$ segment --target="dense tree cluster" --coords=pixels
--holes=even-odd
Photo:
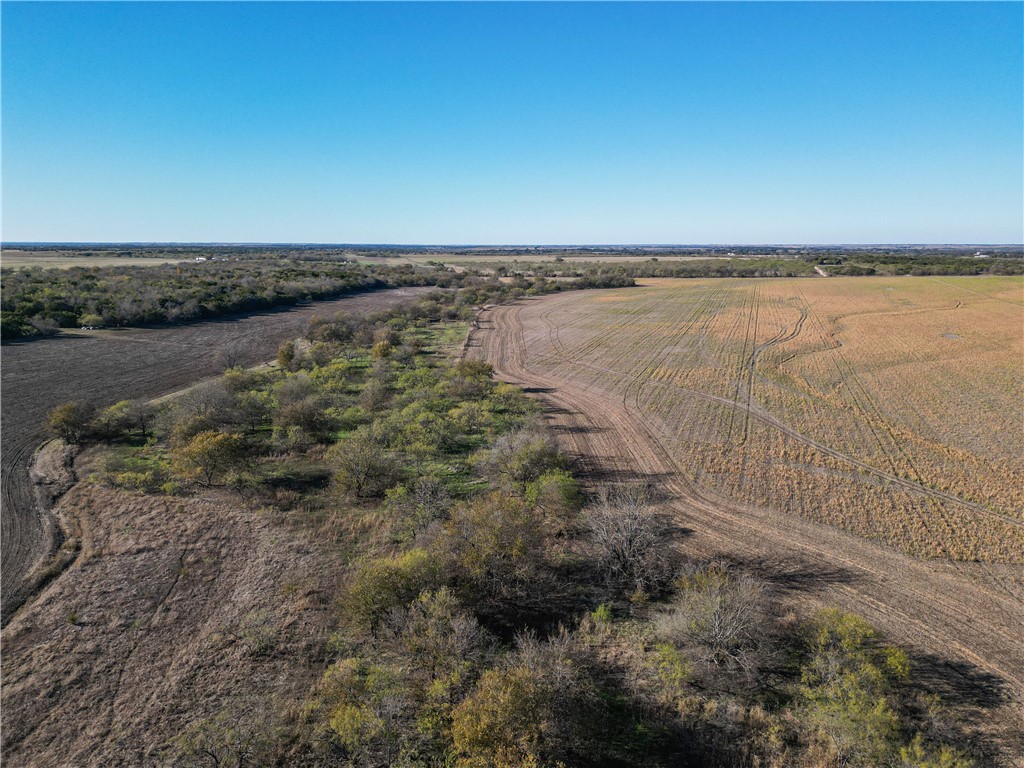
[[[145,267],[79,267],[63,270],[44,269],[4,270],[2,294],[3,307],[2,326],[4,338],[46,333],[69,327],[133,325],[187,321],[292,304],[307,300],[332,297],[351,292],[407,285],[443,285],[451,282],[446,273],[403,267],[369,267],[342,262],[319,262],[296,259],[258,259],[230,260],[223,258],[216,261],[171,263]]]
[[[576,287],[622,287],[633,283],[624,275],[589,276],[578,284],[550,281],[538,276],[503,282],[496,277],[476,272],[460,272],[437,266],[363,264],[301,252],[287,256],[212,256],[206,262],[188,261],[144,267],[134,266],[77,267],[64,270],[38,268],[3,271],[1,327],[3,338],[53,334],[62,328],[130,326],[191,321],[294,304],[362,291],[407,286],[466,287],[465,300],[481,297],[502,300]]]

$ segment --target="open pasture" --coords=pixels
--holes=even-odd
[[[192,257],[160,257],[101,255],[79,255],[66,251],[52,251],[3,249],[0,259],[0,264],[3,268],[26,269],[35,267],[65,269],[77,267],[124,266],[151,266],[185,260],[191,260]]]
[[[649,425],[690,483],[733,502],[801,516],[880,541],[918,557],[1024,563],[1024,432],[1021,428],[1024,369],[1024,283],[1018,278],[906,278],[782,280],[649,280],[639,288],[560,297],[523,308],[528,346],[531,369],[574,382],[574,386],[621,395],[624,407]]]

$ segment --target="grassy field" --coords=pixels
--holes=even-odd
[[[827,280],[731,280],[649,281],[644,287],[576,296],[549,309],[543,335],[527,341],[534,367],[571,376],[575,385],[622,393],[624,406],[649,421],[691,482],[733,501],[802,516],[875,539],[917,556],[996,562],[1024,562],[1024,435],[1020,429],[1024,347],[1024,283],[1018,278],[854,278]]]
[[[0,264],[3,268],[22,269],[36,267],[66,269],[75,267],[122,266],[150,266],[184,260],[190,260],[194,257],[138,257],[103,255],[87,256],[73,254],[67,251],[51,251],[4,249],[0,258]]]

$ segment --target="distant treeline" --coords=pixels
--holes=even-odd
[[[815,275],[814,264],[800,260],[775,258],[755,259],[746,258],[681,261],[662,261],[654,257],[647,261],[637,262],[612,262],[595,265],[576,262],[571,264],[557,261],[515,265],[514,269],[498,268],[499,274],[518,272],[549,277],[571,277],[581,279],[604,279],[618,277],[664,277],[687,278],[712,277],[798,277]]]
[[[818,258],[815,262],[831,275],[956,275],[961,276],[984,275],[1024,275],[1024,259],[1017,257],[977,257],[929,255],[923,256],[913,256],[894,254],[867,254]]]
[[[590,264],[576,262],[552,261],[531,263],[519,262],[511,266],[498,268],[499,274],[521,274],[551,277],[593,277],[624,276],[634,278],[670,277],[678,278],[749,277],[812,277],[818,274],[814,267],[819,267],[831,276],[909,275],[957,275],[962,276],[985,275],[1024,275],[1024,258],[928,256],[866,253],[865,254],[817,255],[798,258],[713,258],[682,261],[653,258],[643,261]]]
[[[57,333],[60,328],[128,326],[192,321],[295,304],[309,300],[332,298],[354,292],[407,286],[468,287],[489,285],[504,298],[555,291],[573,287],[619,287],[633,284],[631,279],[622,275],[594,276],[578,284],[551,281],[538,277],[500,284],[497,277],[468,272],[458,273],[442,267],[367,265],[335,260],[325,261],[308,254],[297,258],[252,258],[194,261],[145,267],[124,266],[78,267],[65,270],[3,270],[1,326],[4,339]]]

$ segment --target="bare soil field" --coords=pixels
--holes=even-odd
[[[251,365],[270,359],[281,342],[300,336],[313,314],[329,315],[340,311],[363,314],[403,303],[434,288],[405,288],[358,295],[291,308],[174,327],[73,332],[49,339],[3,344],[0,359],[2,454],[2,614],[5,624],[37,582],[34,572],[55,547],[55,528],[44,504],[40,504],[27,472],[35,449],[44,441],[43,423],[47,412],[59,403],[81,398],[105,405],[123,399],[157,397],[223,371],[229,355],[234,364]]]
[[[322,667],[332,578],[331,560],[259,513],[242,509],[237,496],[190,498],[140,496],[80,482],[54,508],[68,528],[78,534],[81,547],[77,561],[10,622],[3,634],[4,663],[2,751],[5,765],[66,767],[180,764],[162,755],[171,740],[194,731],[201,721],[225,731],[233,727],[241,744],[273,725],[273,715],[301,699]]]
[[[1024,568],[1019,557],[1020,509],[1009,485],[991,497],[976,497],[959,486],[946,489],[901,438],[909,432],[894,415],[918,402],[930,402],[919,423],[933,425],[929,446],[951,444],[958,452],[941,465],[957,478],[959,456],[976,452],[1011,472],[988,474],[985,483],[1017,478],[1012,452],[1020,438],[1020,388],[998,391],[1021,374],[1019,356],[1013,358],[1021,327],[1020,281],[901,279],[814,281],[816,290],[836,293],[800,297],[808,281],[652,281],[644,288],[565,294],[490,309],[483,314],[467,351],[492,362],[501,378],[534,391],[550,406],[550,417],[566,448],[597,478],[648,476],[659,480],[674,514],[688,533],[683,548],[697,556],[723,556],[747,565],[777,584],[801,610],[833,604],[860,614],[914,653],[918,670],[942,688],[960,713],[989,738],[1003,765],[1021,765],[1024,757]],[[837,383],[808,395],[833,403],[860,402],[867,434],[877,431],[878,453],[859,453],[844,433],[814,434],[768,397],[766,390],[822,383],[795,373],[817,355],[833,356],[831,360]],[[961,552],[930,549],[915,525],[905,524],[906,538],[876,535],[860,526],[856,513],[865,496],[839,500],[841,515],[817,514],[830,497],[865,487],[892,495],[892,501],[876,519],[892,526],[899,518],[956,521],[933,535],[940,543],[977,541],[986,561],[970,562]],[[879,290],[893,321],[890,334],[871,343],[852,339],[849,328],[869,336],[878,305],[860,314],[832,305],[866,290]],[[920,340],[937,330],[940,344],[953,327],[962,339],[974,339],[980,354],[936,355]],[[781,504],[777,478],[762,467],[798,468],[808,484],[788,490],[790,504]],[[797,459],[776,442],[746,452],[758,430],[793,441],[819,460]],[[909,477],[885,462],[884,451],[902,449],[921,475]],[[773,348],[799,339],[806,329],[818,329],[806,348],[768,354]],[[709,438],[740,449],[723,463],[707,446]],[[894,389],[895,404],[884,401],[870,383],[876,378]],[[951,392],[934,383],[946,369],[960,384]],[[701,386],[687,385],[662,370],[703,377]],[[744,329],[716,335],[714,324],[722,319]],[[689,355],[695,374],[668,362]],[[971,394],[961,414],[955,392]],[[962,313],[939,322],[933,317],[954,309]],[[700,463],[711,452],[716,473]],[[786,300],[773,308],[767,297],[781,295]],[[812,484],[820,476],[829,482],[823,489]],[[738,360],[723,364],[723,349]],[[731,477],[752,479],[738,485]]]

